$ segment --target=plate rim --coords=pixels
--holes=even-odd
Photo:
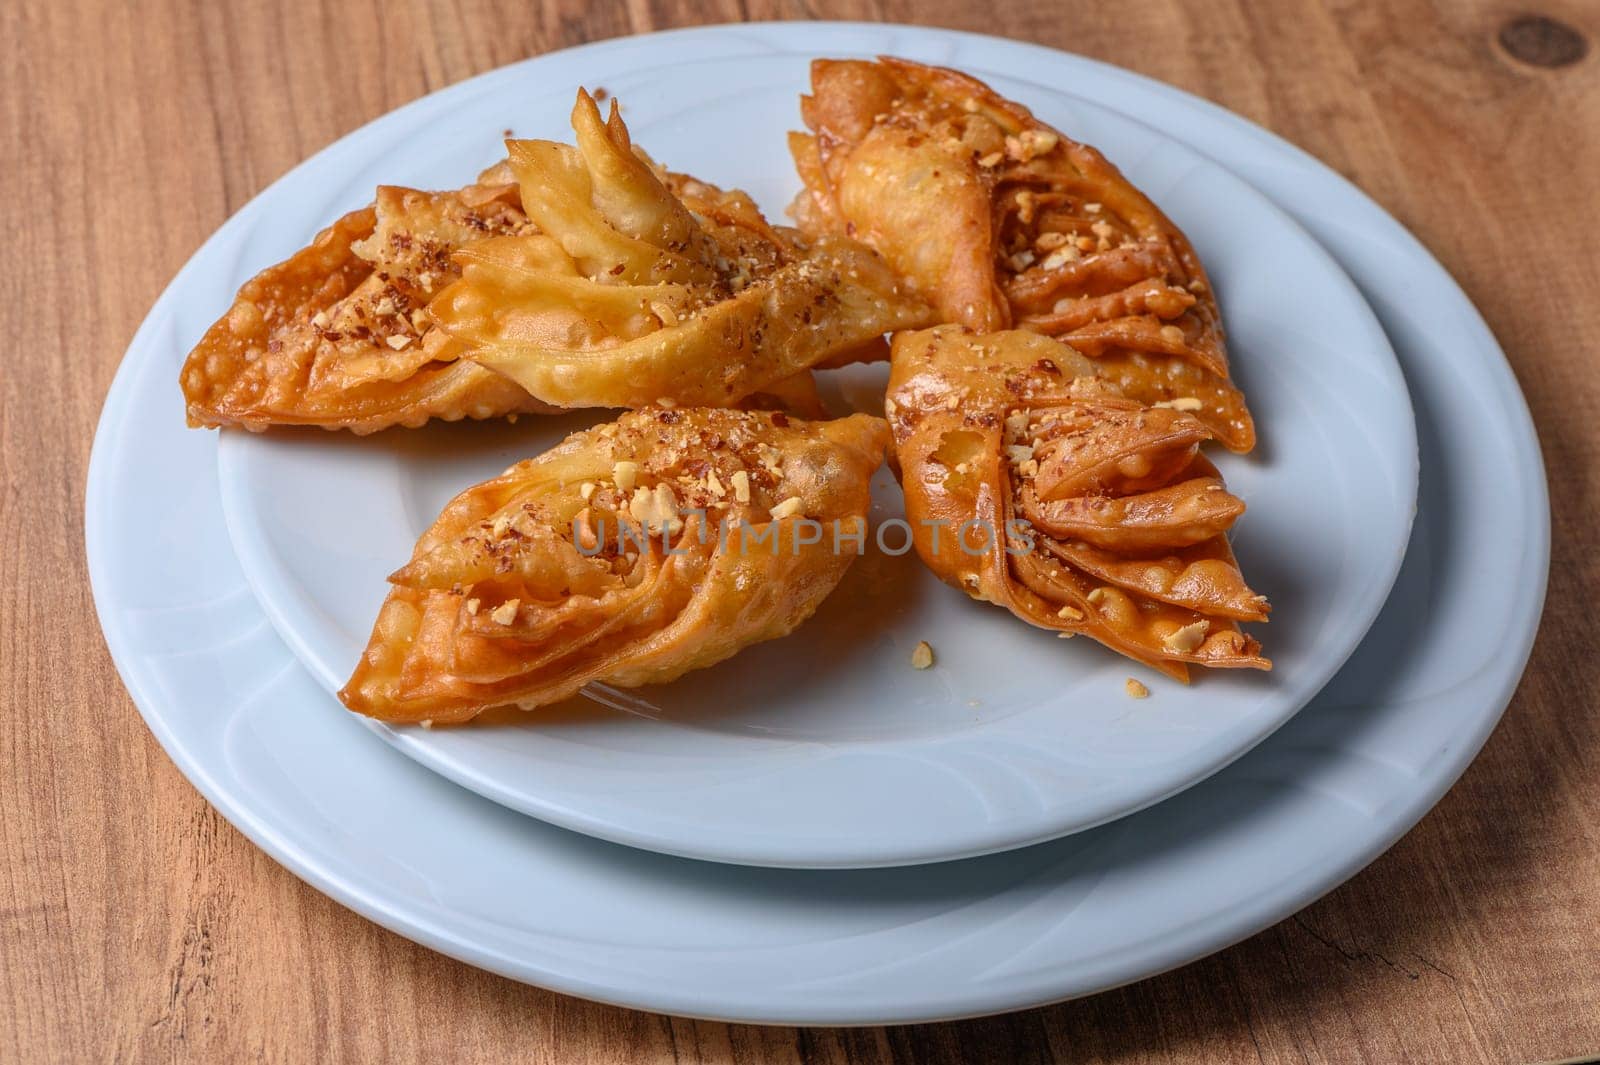
[[[1235,913],[1218,919],[1209,935],[1121,978],[1091,986],[1061,984],[1070,989],[996,1001],[897,1005],[871,1012],[823,1010],[800,1016],[789,1006],[708,1010],[653,988],[649,993],[598,987],[579,978],[526,964],[509,965],[442,935],[428,925],[360,894],[305,856],[197,763],[193,752],[161,714],[157,688],[112,607],[106,543],[114,532],[105,525],[112,432],[127,404],[135,364],[128,358],[119,366],[99,420],[90,459],[85,504],[85,535],[95,604],[112,657],[145,721],[180,769],[233,824],[287,868],[338,901],[406,937],[467,962],[513,978],[615,1004],[722,1020],[812,1024],[868,1024],[945,1019],[1041,1005],[1143,979],[1223,948],[1282,919],[1344,881],[1403,835],[1454,783],[1492,731],[1520,677],[1535,637],[1548,573],[1550,517],[1542,457],[1533,423],[1510,366],[1477,310],[1446,271],[1404,227],[1345,179],[1278,137],[1188,93],[1081,56],[1072,58],[1104,69],[1141,92],[1166,96],[1166,103],[1218,119],[1315,170],[1322,181],[1333,180],[1444,284],[1445,295],[1485,343],[1481,366],[1495,381],[1511,432],[1535,475],[1522,516],[1528,533],[1524,561],[1534,577],[1509,624],[1501,677],[1468,728],[1444,748],[1423,785],[1385,816],[1384,829],[1308,879],[1302,874],[1294,886],[1281,886],[1247,918]],[[973,40],[984,45],[1037,50],[1059,58],[1057,50],[981,35],[875,24],[781,24],[795,31],[818,25],[874,31],[898,29]],[[138,349],[167,309],[165,292],[135,336],[129,351]],[[665,32],[748,31],[746,24]]]
[[[821,818],[812,825],[741,823],[730,806],[726,821],[706,822],[705,805],[682,793],[651,792],[658,805],[627,811],[608,804],[594,810],[583,805],[584,794],[517,783],[539,778],[537,758],[515,782],[451,749],[441,735],[364,721],[391,746],[447,779],[517,812],[598,838],[677,856],[734,864],[813,869],[891,867],[975,857],[1039,843],[1094,828],[1161,802],[1214,775],[1258,745],[1312,702],[1356,650],[1382,610],[1403,562],[1417,499],[1419,471],[1415,414],[1395,353],[1375,313],[1339,263],[1296,219],[1223,163],[1114,105],[1074,94],[1069,86],[1034,83],[1041,90],[1108,113],[1195,158],[1237,189],[1244,205],[1282,227],[1348,303],[1360,348],[1373,354],[1372,370],[1387,380],[1397,398],[1391,428],[1400,453],[1392,471],[1399,479],[1394,512],[1385,511],[1385,534],[1394,538],[1394,551],[1383,553],[1381,574],[1349,606],[1356,623],[1340,628],[1338,651],[1321,657],[1291,685],[1295,690],[1266,713],[1267,701],[1247,719],[1217,734],[1216,749],[1190,752],[1141,770],[1083,803],[1055,799],[990,820],[922,826],[888,825],[864,836],[859,824],[830,836]],[[279,635],[318,681],[332,692],[341,684],[307,620],[322,615],[321,606],[292,578],[240,473],[261,449],[254,435],[224,432],[219,441],[218,466],[225,517],[235,553],[258,600]],[[932,757],[958,738],[918,738],[860,749],[859,757]],[[443,110],[453,105],[440,98],[459,89],[463,98],[476,98],[475,77],[390,112],[374,122],[388,122],[415,106]],[[360,138],[359,129],[308,159],[307,167]],[[630,71],[635,74],[678,67],[681,61],[670,60]],[[515,78],[521,63],[479,77]],[[813,52],[779,47],[788,58]],[[1228,731],[1239,733],[1233,743],[1220,743]],[[261,195],[291,180],[288,174]]]

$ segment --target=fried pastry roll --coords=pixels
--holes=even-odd
[[[502,163],[481,175],[478,183],[456,191],[434,193],[389,186],[379,188],[373,205],[342,217],[287,261],[266,269],[245,284],[227,314],[210,329],[187,358],[180,376],[191,427],[235,425],[257,431],[273,425],[317,426],[368,433],[394,425],[418,426],[431,419],[487,418],[549,409],[508,378],[459,358],[460,346],[434,327],[424,308],[430,297],[459,273],[451,253],[486,237],[519,233],[530,227],[507,169]]]
[[[509,376],[542,400],[561,407],[642,407],[663,401],[685,406],[731,406],[777,381],[874,344],[887,331],[927,324],[931,313],[869,248],[846,238],[827,236],[806,243],[795,230],[770,226],[748,196],[660,170],[635,149],[614,102],[606,121],[591,96],[581,90],[572,114],[576,147],[545,141],[508,141],[511,164],[536,232],[478,242],[457,253],[464,275],[430,303],[433,318],[468,350],[466,357]]]
[[[914,542],[921,557],[941,578],[978,599],[1001,605],[1032,625],[1082,635],[1185,681],[1189,666],[1270,668],[1257,641],[1240,630],[1238,621],[1265,621],[1269,604],[1245,584],[1226,536],[1245,504],[1227,491],[1215,467],[1198,450],[1212,430],[1186,411],[1131,401],[1096,375],[1096,362],[1053,340],[1024,330],[977,334],[955,325],[895,336],[887,409]]]
[[[790,210],[807,236],[846,232],[875,248],[948,321],[986,332],[1015,326],[1058,337],[1096,360],[1096,373],[1139,402],[1182,402],[1230,451],[1247,452],[1254,446],[1254,427],[1243,396],[1232,383],[1215,293],[1186,235],[1094,148],[1073,141],[975,79],[955,71],[886,57],[877,62],[817,60],[812,65],[812,94],[802,97],[802,116],[810,134],[791,133],[790,147],[805,187]]]
[[[626,413],[617,420],[573,435],[553,449],[457,496],[420,540],[410,562],[396,572],[363,657],[340,697],[351,710],[393,722],[460,722],[500,704],[532,708],[571,696],[592,680],[627,688],[663,682],[727,658],[750,644],[786,635],[804,621],[840,581],[864,535],[872,477],[889,442],[885,422],[865,415],[810,423],[779,413],[696,408],[655,409]]]

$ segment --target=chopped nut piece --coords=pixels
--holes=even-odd
[[[586,501],[590,499],[596,490],[597,486],[594,482],[585,481],[580,485],[579,490],[580,498]]]
[[[641,489],[636,493],[630,503],[629,514],[643,525],[648,532],[675,534],[684,527],[678,512],[678,503],[675,492],[669,484],[659,482],[653,490]]]
[[[750,503],[750,495],[749,474],[744,470],[738,470],[730,476],[736,502],[741,503]]]
[[[429,719],[422,719],[420,722],[421,728],[431,730],[433,727],[433,721],[430,717]]]
[[[934,663],[934,653],[928,641],[919,641],[912,652],[910,661],[913,668],[919,670],[929,669]]]
[[[662,322],[663,326],[670,327],[678,324],[678,317],[671,306],[661,301],[652,301],[649,305],[651,312]]]
[[[1135,678],[1130,677],[1125,680],[1125,690],[1127,695],[1132,698],[1139,699],[1143,699],[1149,696],[1150,692],[1147,686]]]
[[[716,471],[713,468],[707,475],[705,484],[708,491],[719,497],[726,495],[726,489],[717,475]]]
[[[511,526],[513,519],[511,514],[500,514],[493,521],[491,527],[491,535],[493,539],[498,540],[504,538]]]
[[[1067,243],[1069,237],[1065,234],[1057,231],[1042,233],[1034,242],[1036,248],[1040,251],[1048,253],[1057,250]]]
[[[781,520],[798,514],[802,509],[803,503],[799,496],[790,496],[779,503],[771,509],[770,515],[773,520]]]
[[[492,611],[490,617],[496,624],[509,625],[515,621],[520,607],[520,599],[514,598],[506,601]]]
[[[396,314],[396,306],[392,298],[385,296],[377,302],[375,309],[377,314],[386,316]]]
[[[1057,269],[1080,258],[1078,249],[1069,244],[1065,244],[1051,252],[1041,264],[1041,268],[1048,271]],[[1089,247],[1094,246],[1091,241]]]
[[[1186,412],[1200,410],[1203,406],[1202,401],[1195,397],[1178,397],[1171,400],[1158,402],[1152,405],[1156,408],[1171,409]]]
[[[1095,588],[1088,593],[1086,597],[1087,602],[1093,605],[1097,606],[1105,600],[1109,594],[1110,589],[1105,586]]]
[[[1063,605],[1058,612],[1057,616],[1065,620],[1078,621],[1083,620],[1084,615],[1081,611],[1070,605]]]
[[[591,508],[586,507],[574,518],[574,528],[577,545],[585,551],[593,551],[599,548],[599,537],[593,526],[593,513]]]
[[[1008,459],[1013,463],[1019,465],[1026,463],[1034,458],[1034,448],[1030,445],[1006,445],[1005,450]]]
[[[1169,650],[1180,653],[1192,653],[1201,645],[1209,628],[1209,621],[1201,620],[1176,630],[1163,638],[1163,643]]]
[[[634,488],[637,481],[638,469],[638,463],[627,460],[622,460],[615,463],[613,469],[613,480],[618,488],[623,491],[628,491]]]
[[[1168,325],[1162,327],[1160,331],[1160,335],[1162,339],[1170,343],[1177,344],[1182,344],[1186,341],[1182,329],[1174,325]]]
[[[476,616],[479,612],[481,605],[481,600],[475,597],[466,600],[464,607],[468,616]]]
[[[410,336],[402,334],[393,334],[386,339],[386,344],[391,348],[398,351],[404,349],[411,343],[412,339]]]
[[[1030,158],[1039,155],[1047,153],[1054,149],[1059,142],[1058,136],[1053,132],[1046,130],[1035,130],[1031,129],[1023,132],[1020,136],[1021,145]]]
[[[982,167],[987,169],[995,167],[1004,159],[1004,152],[995,151],[978,159],[978,164]]]

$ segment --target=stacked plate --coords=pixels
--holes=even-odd
[[[544,56],[435,93],[356,132],[289,173],[224,225],[175,279],[135,338],[107,401],[91,464],[86,532],[98,610],[114,658],[148,722],[183,772],[245,834],[322,891],[405,936],[489,970],[586,997],[699,1017],[792,1023],[910,1022],[1003,1010],[1089,993],[1193,960],[1279,920],[1351,875],[1408,829],[1458,776],[1496,723],[1524,665],[1542,602],[1549,553],[1545,481],[1529,416],[1494,338],[1442,268],[1393,219],[1328,169],[1270,134],[1195,98],[1125,72],[1036,46],[940,31],[847,24],[758,24],[630,38]],[[1263,441],[1251,458],[1221,457],[1229,487],[1250,504],[1235,545],[1255,586],[1274,601],[1270,675],[1207,676],[1188,689],[1149,675],[1150,699],[1123,694],[1129,664],[1082,640],[1064,644],[943,587],[910,556],[872,555],[800,632],[675,683],[580,707],[455,730],[394,729],[352,718],[331,695],[355,663],[390,573],[449,496],[593,420],[583,416],[395,431],[364,439],[321,433],[218,434],[185,430],[176,369],[240,283],[385,183],[447,188],[498,156],[501,131],[561,138],[574,86],[603,87],[627,102],[630,129],[660,160],[748,190],[776,217],[797,186],[783,144],[812,57],[884,53],[960,67],[1107,154],[1191,236],[1218,287],[1238,377],[1251,399]],[[883,387],[865,368],[833,377],[844,398]],[[899,513],[897,488],[882,474],[874,507],[880,519]],[[933,670],[911,670],[910,648],[925,639],[939,651]]]

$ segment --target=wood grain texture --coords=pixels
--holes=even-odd
[[[1501,32],[1518,15],[1545,14],[1594,42],[1600,13],[1581,0],[1552,0],[1533,11],[1501,0],[1441,0],[1091,4],[878,0],[578,3],[573,0],[139,0],[12,0],[0,5],[0,135],[7,154],[0,166],[0,333],[11,345],[0,366],[0,854],[0,1061],[225,1061],[516,1060],[528,1062],[1157,1062],[1544,1061],[1600,1050],[1600,677],[1593,664],[1600,480],[1600,195],[1600,63],[1592,47]],[[310,890],[227,826],[176,771],[139,720],[94,629],[80,530],[85,468],[97,411],[125,345],[159,291],[204,238],[256,191],[333,138],[425,92],[506,62],[584,41],[694,22],[812,16],[913,21],[1002,34],[1074,50],[1155,76],[1217,101],[1287,136],[1353,179],[1410,226],[1460,279],[1506,347],[1538,421],[1554,488],[1554,557],[1548,609],[1529,672],[1504,722],[1463,780],[1413,833],[1352,882],[1290,920],[1208,960],[1122,990],[1048,1009],[956,1024],[873,1030],[766,1029],[682,1021],[589,1004],[476,972],[388,933]]]

